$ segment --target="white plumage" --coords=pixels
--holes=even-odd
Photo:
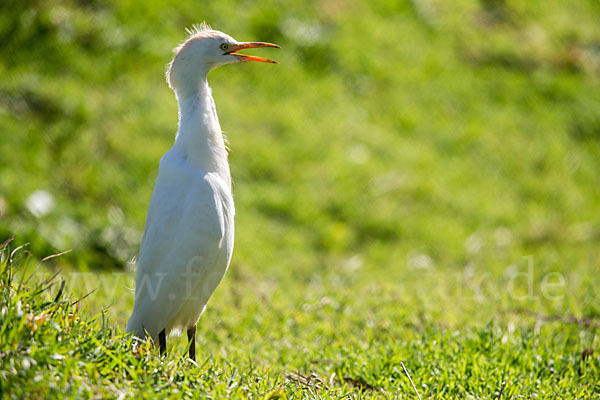
[[[210,89],[207,82],[207,74],[211,69],[227,63],[243,61],[275,62],[260,57],[248,56],[234,53],[240,49],[258,47],[279,47],[272,44],[259,42],[239,43],[229,36],[203,25],[193,31],[185,42],[175,49],[176,54],[167,71],[167,81],[175,93],[179,108],[179,126],[173,147],[161,158],[158,176],[149,207],[138,263],[134,309],[127,325],[127,331],[143,339],[147,334],[160,342],[161,352],[166,351],[166,335],[186,329],[190,341],[190,359],[195,357],[195,325],[206,307],[207,301],[225,274],[232,255],[234,239],[234,206],[227,152]]]

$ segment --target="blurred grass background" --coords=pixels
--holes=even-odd
[[[238,210],[235,267],[255,273],[311,275],[351,259],[385,273],[404,268],[413,255],[442,268],[462,268],[470,262],[483,269],[525,255],[533,255],[537,262],[564,270],[598,264],[599,212],[598,148],[600,136],[600,6],[594,1],[547,5],[541,2],[464,1],[447,4],[431,0],[411,1],[346,2],[342,1],[237,3],[167,5],[159,3],[73,1],[3,2],[1,19],[0,148],[1,235],[18,234],[18,242],[29,242],[34,255],[74,249],[66,259],[78,268],[121,268],[136,255],[160,156],[171,146],[176,128],[176,103],[162,76],[174,45],[185,38],[184,28],[203,19],[239,39],[278,42],[284,49],[274,56],[283,64],[276,67],[261,65],[227,66],[211,73],[210,78],[224,130],[231,142],[231,162]]]
[[[552,4],[503,0],[459,1],[451,5],[433,0],[356,2],[335,1],[298,2],[232,2],[179,4],[77,1],[3,2],[0,24],[1,60],[0,107],[0,190],[1,236],[15,234],[38,255],[73,249],[67,260],[79,268],[120,268],[136,254],[159,159],[173,142],[177,116],[176,101],[162,78],[173,47],[185,38],[184,28],[203,20],[241,40],[261,40],[279,43],[284,49],[276,54],[282,66],[248,65],[227,66],[210,74],[223,129],[231,142],[231,163],[239,212],[235,262],[257,271],[293,271],[327,265],[359,255],[370,267],[387,271],[403,267],[410,254],[424,254],[443,268],[461,268],[470,261],[494,263],[498,239],[503,256],[530,255],[565,267],[599,262],[596,247],[600,238],[598,152],[600,133],[600,5],[593,0]],[[467,241],[482,242],[476,251],[468,251]]]
[[[229,140],[236,207],[236,246],[231,268],[199,326],[202,350],[245,359],[247,353],[279,365],[303,366],[317,353],[376,380],[389,375],[388,364],[366,365],[363,361],[392,360],[410,353],[420,365],[452,363],[463,347],[480,355],[482,342],[502,340],[540,352],[543,363],[560,355],[579,361],[582,350],[598,347],[600,231],[600,3],[593,0],[540,1],[490,0],[263,1],[178,2],[173,5],[156,1],[2,1],[0,9],[0,239],[16,234],[16,241],[39,257],[69,249],[73,252],[44,264],[90,274],[71,275],[73,291],[98,290],[87,300],[94,311],[112,304],[108,315],[123,328],[133,300],[130,275],[131,261],[137,254],[159,158],[173,143],[177,120],[176,100],[163,79],[174,46],[186,38],[184,28],[204,20],[241,41],[270,41],[283,48],[255,52],[280,61],[281,65],[246,64],[225,66],[208,75],[223,128]],[[548,366],[516,360],[514,370]],[[442,369],[455,383],[464,369]],[[495,320],[509,333],[481,327]],[[437,339],[457,344],[446,351],[435,344]],[[465,336],[456,340],[452,329],[465,328]],[[503,358],[503,342],[494,354]],[[558,284],[544,292],[544,284]]]
[[[213,71],[209,76],[224,130],[231,143],[231,161],[238,212],[234,272],[262,278],[320,280],[352,266],[358,276],[403,278],[412,268],[438,272],[489,271],[502,275],[508,266],[532,255],[541,279],[548,270],[578,277],[597,270],[599,261],[600,29],[600,5],[593,0],[555,3],[494,0],[446,2],[431,0],[365,2],[326,0],[309,2],[237,2],[166,4],[160,2],[32,1],[4,1],[0,15],[0,132],[0,236],[16,234],[18,243],[29,242],[32,253],[39,256],[74,249],[58,261],[81,270],[123,269],[137,253],[159,158],[173,142],[177,119],[176,102],[163,77],[173,47],[185,38],[184,28],[203,20],[241,40],[262,40],[281,44],[282,50],[273,55],[282,65],[233,65]],[[578,313],[599,314],[596,283],[577,293]],[[573,286],[581,279],[566,279]]]
[[[176,103],[162,76],[173,46],[185,38],[183,28],[203,19],[243,40],[266,40],[282,44],[281,67],[258,65],[230,66],[210,73],[223,127],[232,144],[231,159],[239,211],[237,261],[263,265],[271,262],[311,265],[324,257],[363,253],[377,264],[391,265],[414,249],[428,253],[439,264],[461,266],[467,257],[463,242],[474,233],[485,236],[499,228],[511,238],[509,247],[524,255],[541,248],[568,249],[596,244],[600,233],[598,222],[598,138],[600,134],[600,27],[596,24],[600,6],[594,1],[547,5],[496,0],[462,1],[449,5],[432,0],[412,1],[278,3],[234,3],[173,5],[83,1],[4,2],[0,24],[1,54],[1,191],[2,235],[16,233],[39,254],[74,248],[70,259],[81,267],[120,267],[136,253],[159,158],[172,143],[176,124]]]

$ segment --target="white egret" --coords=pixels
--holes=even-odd
[[[189,357],[195,360],[195,342],[196,324],[206,307],[207,301],[225,274],[231,258],[234,242],[234,207],[231,178],[226,148],[206,74],[212,69],[233,62],[252,61],[277,63],[266,58],[237,54],[239,50],[260,47],[280,47],[273,44],[261,42],[238,42],[228,35],[202,24],[193,30],[185,42],[175,49],[175,55],[168,67],[167,82],[175,94],[179,109],[179,123],[174,145],[160,160],[158,176],[149,207],[139,256],[135,294],[135,305],[126,330],[141,339],[149,335],[159,343],[161,354],[166,353],[166,337],[172,332],[186,331],[190,342]]]

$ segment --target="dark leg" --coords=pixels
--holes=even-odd
[[[193,325],[193,326],[187,329],[188,342],[190,343],[189,350],[189,357],[191,360],[195,361],[195,345],[196,329],[196,325]]]
[[[158,336],[159,340],[160,354],[162,356],[166,354],[166,333],[164,328],[159,334]]]

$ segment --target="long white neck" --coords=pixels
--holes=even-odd
[[[227,150],[218,119],[214,102],[206,78],[200,82],[197,90],[182,96],[176,93],[179,109],[179,125],[175,141],[174,148],[184,156],[190,164],[207,171],[217,173],[225,180],[231,184],[230,172],[227,157]]]

